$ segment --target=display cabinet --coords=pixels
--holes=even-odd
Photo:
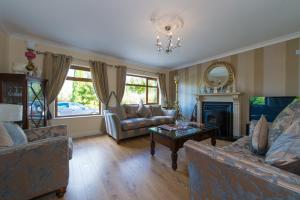
[[[46,118],[47,110],[45,94],[45,88],[46,80],[23,74],[18,74],[0,73],[0,103],[4,103],[13,104],[23,105],[23,122],[16,122],[24,129],[34,128],[46,126],[47,120]]]

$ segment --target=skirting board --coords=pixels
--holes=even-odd
[[[104,132],[102,132],[98,130],[93,130],[95,131],[91,131],[77,132],[73,132],[68,134],[73,138],[79,138],[88,136],[101,135],[106,133]]]

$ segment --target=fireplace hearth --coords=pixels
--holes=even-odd
[[[232,140],[233,138],[233,103],[231,102],[203,102],[202,107],[202,122],[207,126],[215,126],[219,127],[219,131],[217,135],[217,138],[221,139]]]

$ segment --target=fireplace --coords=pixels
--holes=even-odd
[[[233,103],[231,102],[203,102],[202,105],[202,122],[207,126],[215,126],[219,127],[219,130],[217,134],[217,138],[221,139],[225,139],[229,140],[233,139]]]

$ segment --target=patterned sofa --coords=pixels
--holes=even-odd
[[[189,162],[188,166],[190,186],[190,199],[196,200],[205,199],[215,200],[219,199],[246,200],[296,200],[300,199],[300,176],[288,172],[264,163],[262,158],[253,156],[249,154],[247,149],[240,147],[246,147],[248,143],[248,138],[247,136],[225,148],[219,148],[202,144],[194,141],[189,141],[185,143],[185,148],[187,156]],[[245,154],[241,152],[243,150]]]
[[[24,131],[27,137],[28,143],[24,144],[11,146],[0,149],[0,200],[26,200],[51,192],[55,191],[57,196],[60,197],[65,193],[68,183],[69,171],[69,160],[72,156],[72,141],[67,134],[67,128],[64,124],[63,125],[55,126],[33,129]]]
[[[137,114],[136,113],[138,109],[139,105],[137,104],[126,105],[122,105],[122,108],[118,108],[114,107],[104,111],[105,120],[107,133],[112,137],[119,143],[120,140],[132,137],[148,134],[148,128],[152,126],[156,126],[164,124],[170,124],[175,122],[176,110],[167,110],[163,109],[158,105],[146,106],[150,111],[152,107],[153,112],[146,117],[142,117]],[[126,117],[121,117],[119,113],[120,109],[124,109]]]
[[[254,199],[261,200],[300,200],[299,152],[300,118],[300,99],[293,102],[284,109],[269,126],[268,137],[260,139],[268,140],[268,152],[264,155],[258,155],[253,153],[251,140],[256,122],[252,121],[250,127],[250,136],[245,136],[228,146],[221,148],[205,145],[195,141],[189,141],[185,143],[185,148],[188,161],[188,168],[190,180],[190,199],[205,199],[216,200],[214,199],[250,200]],[[277,165],[274,163],[269,163],[269,156],[271,151],[275,152],[272,156],[278,160]],[[290,132],[288,127],[292,127],[297,124],[298,129]],[[281,140],[288,137],[292,140]],[[283,142],[281,145],[277,145],[279,142]]]

